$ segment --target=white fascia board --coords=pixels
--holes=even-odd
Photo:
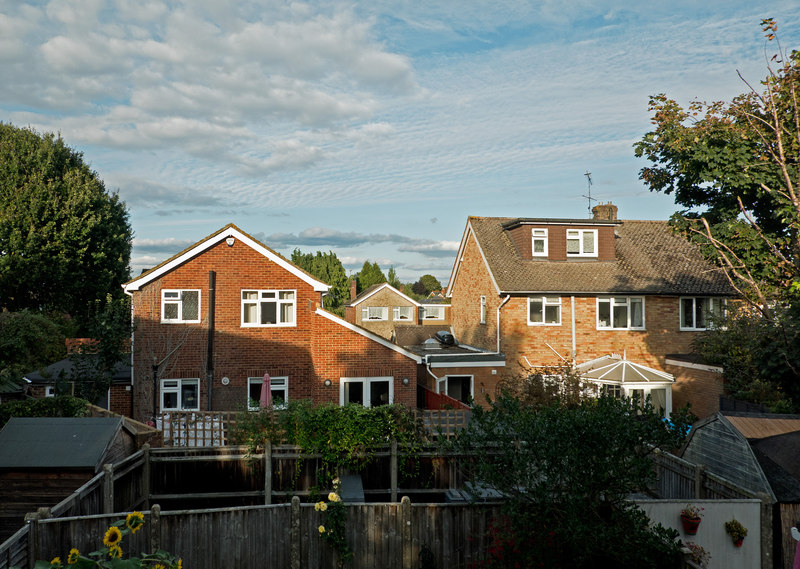
[[[473,238],[480,254],[487,272],[494,287],[498,295],[502,294],[499,287],[488,263],[485,255],[472,227],[471,222],[468,221],[466,229],[460,245],[454,266],[448,285],[446,296],[452,298],[452,288],[454,283],[458,276],[459,270],[470,236]]]
[[[129,282],[123,285],[124,292],[129,294],[140,289],[147,284],[161,277],[183,263],[230,237],[234,238],[247,245],[284,269],[312,286],[316,292],[327,292],[330,286],[312,278],[294,265],[282,258],[248,235],[233,227],[229,227],[215,235],[198,243],[190,249],[170,260],[162,266],[138,279]]]
[[[388,283],[383,283],[383,285],[378,287],[373,291],[356,302],[350,305],[350,306],[354,307],[366,300],[378,292],[386,288],[390,288],[394,292],[411,303],[418,307],[420,306],[420,303],[412,299]]]
[[[699,370],[718,373],[723,373],[724,369],[722,367],[688,362],[668,358],[665,360],[665,364],[680,367]]]
[[[335,323],[361,335],[382,345],[413,360],[418,364],[422,363],[422,357],[410,352],[399,346],[389,341],[384,338],[355,325],[348,322],[334,314],[327,311],[321,308],[316,308],[316,314],[326,318]]]
[[[454,362],[449,362],[431,363],[428,365],[432,368],[471,368],[494,367],[505,367],[505,362]]]

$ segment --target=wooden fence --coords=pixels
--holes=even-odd
[[[195,569],[215,569],[221,567],[258,567],[268,560],[271,567],[335,569],[336,556],[319,534],[318,527],[325,523],[326,514],[315,510],[313,504],[302,504],[296,496],[287,504],[187,511],[163,512],[157,506],[145,513],[145,530],[127,537],[122,549],[137,553],[162,549],[182,557],[183,566]],[[430,551],[436,567],[465,568],[486,556],[490,539],[488,529],[493,517],[499,514],[500,504],[413,504],[407,497],[399,503],[347,505],[346,539],[354,554],[351,568],[411,569],[419,566],[420,552]],[[30,524],[32,558],[49,560],[56,556],[64,558],[73,546],[84,552],[100,548],[105,529],[125,514],[112,514],[69,518],[36,517]]]
[[[159,414],[156,418],[156,426],[163,434],[163,445],[171,447],[200,447],[223,446],[239,444],[234,435],[240,412],[230,411],[172,411]],[[414,412],[417,419],[432,438],[443,437],[449,439],[468,424],[472,412],[467,409],[451,409],[449,410],[418,410]]]

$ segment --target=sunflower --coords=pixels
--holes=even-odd
[[[121,558],[122,556],[122,551],[119,545],[115,545],[109,548],[109,557],[114,558]]]
[[[182,569],[182,560],[183,559],[179,558],[175,567],[175,569]]]
[[[135,511],[127,514],[125,525],[130,529],[133,534],[140,529],[144,522],[143,514],[139,512]]]
[[[110,548],[115,546],[119,544],[122,538],[122,534],[119,528],[115,526],[110,526],[106,532],[103,541],[104,545]]]
[[[156,564],[151,568],[154,569],[166,569],[166,567],[162,564]]]
[[[50,568],[52,569],[56,569],[61,567],[62,566],[61,559],[60,557],[56,557],[51,560],[50,564]]]
[[[72,548],[69,553],[67,560],[67,564],[69,565],[73,565],[77,563],[80,554],[78,549],[74,548]]]

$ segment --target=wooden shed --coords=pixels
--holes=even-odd
[[[41,507],[54,506],[100,472],[104,464],[118,462],[136,451],[134,436],[125,428],[122,418],[11,418],[0,432],[0,544],[24,524],[24,515]]]

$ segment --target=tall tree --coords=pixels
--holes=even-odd
[[[388,269],[387,275],[387,281],[390,285],[399,290],[402,286],[402,284],[397,276],[397,274],[393,266]]]
[[[100,178],[84,163],[82,154],[68,147],[60,137],[51,133],[41,134],[0,122],[0,308],[13,311],[25,309],[66,312],[83,325],[89,320],[89,308],[95,300],[103,300],[108,293],[121,297],[120,284],[127,279],[132,235],[126,207],[117,194],[108,192]]]
[[[64,334],[60,325],[44,315],[26,310],[16,312],[0,312],[0,391],[8,389],[17,389],[21,384],[23,375],[49,365],[65,356]]]
[[[318,251],[314,254],[310,253],[304,253],[296,248],[292,253],[291,262],[331,287],[325,298],[325,308],[343,316],[343,304],[349,300],[349,284],[345,270],[341,262],[333,251],[326,253]]]
[[[685,108],[663,94],[651,97],[650,104],[655,128],[634,146],[636,155],[650,160],[652,164],[641,170],[640,177],[652,190],[674,195],[676,203],[686,208],[672,220],[704,248],[725,270],[732,284],[770,318],[772,300],[800,293],[800,277],[798,233],[800,226],[800,184],[798,166],[800,162],[800,107],[798,101],[800,78],[800,55],[797,51],[786,57],[778,47],[759,90],[747,84],[748,90],[728,103],[718,102],[708,104],[696,101]],[[763,20],[762,25],[768,41],[775,41],[777,25],[773,20]]]
[[[366,289],[375,284],[387,282],[386,278],[377,262],[370,263],[367,259],[357,277],[358,287],[358,291],[361,292]]]

